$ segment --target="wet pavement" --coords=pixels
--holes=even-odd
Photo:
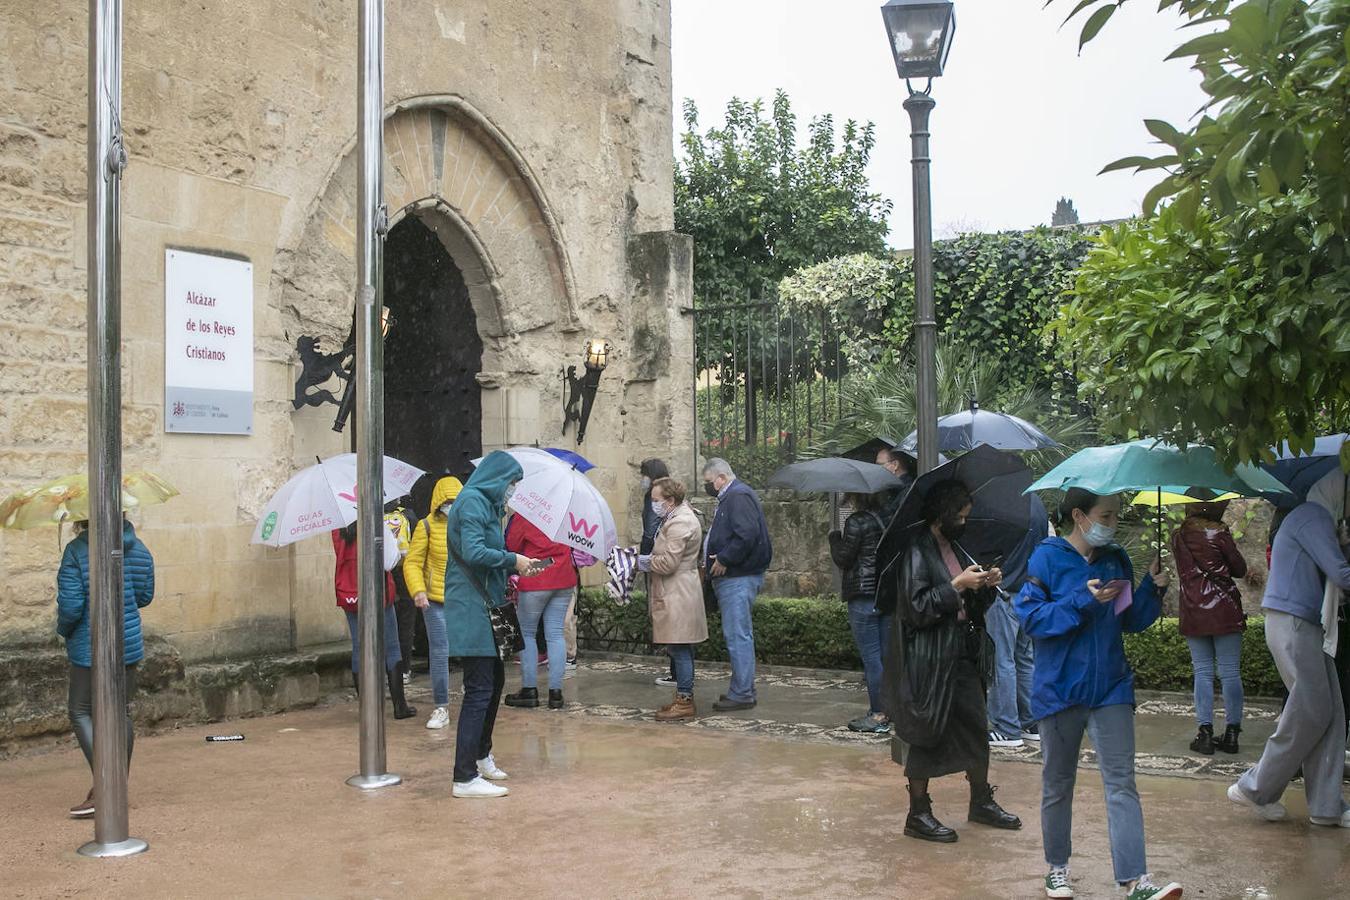
[[[85,860],[73,851],[92,834],[92,824],[64,819],[64,809],[84,796],[89,774],[74,747],[0,762],[0,895],[8,897],[536,897],[1040,897],[1044,867],[1038,831],[1039,771],[1032,754],[999,753],[992,769],[1001,802],[1028,823],[1022,832],[1001,832],[966,823],[964,782],[958,777],[933,782],[936,813],[961,834],[957,845],[927,845],[902,836],[905,807],[901,772],[889,759],[885,739],[840,734],[840,723],[858,712],[863,692],[852,676],[766,676],[757,710],[680,725],[657,725],[642,714],[667,700],[669,692],[650,683],[660,669],[648,662],[593,662],[567,683],[568,711],[504,709],[498,723],[496,757],[512,775],[510,798],[465,802],[449,798],[453,730],[428,732],[424,676],[414,684],[420,717],[387,724],[390,767],[406,779],[400,786],[365,795],[342,783],[356,768],[356,703],[341,697],[320,709],[172,731],[138,740],[131,785],[132,833],[151,842],[150,853],[120,862]],[[1287,793],[1291,821],[1269,825],[1232,807],[1222,795],[1227,782],[1201,762],[1182,763],[1191,723],[1162,704],[1139,718],[1146,759],[1166,760],[1185,777],[1140,776],[1152,865],[1159,874],[1186,882],[1188,898],[1319,898],[1343,896],[1350,881],[1350,831],[1311,827],[1300,789]],[[1111,879],[1100,780],[1086,768],[1080,772],[1075,817],[1074,879],[1079,898],[1119,897]],[[242,743],[206,743],[207,734],[246,734]],[[698,692],[711,698],[721,686],[708,678]]]

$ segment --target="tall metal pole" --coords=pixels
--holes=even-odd
[[[937,329],[933,291],[931,198],[930,179],[929,118],[936,102],[925,92],[912,91],[903,106],[911,117],[912,135],[915,301],[915,336],[917,363],[917,414],[918,470],[921,475],[937,466],[938,453],[936,359]]]
[[[147,850],[146,841],[130,837],[127,805],[128,731],[124,661],[122,532],[120,240],[120,185],[126,159],[121,136],[121,0],[91,0],[89,7],[87,173],[87,409],[90,517],[89,522],[89,589],[93,699],[94,840],[80,847],[78,853],[91,857],[122,857]]]
[[[361,789],[374,789],[401,783],[401,777],[387,773],[383,707],[385,672],[383,626],[385,575],[383,567],[383,457],[384,449],[382,332],[381,328],[383,244],[388,219],[383,202],[383,0],[360,0],[358,51],[358,156],[357,268],[355,390],[356,396],[358,476],[358,537],[360,668],[359,679],[360,771],[346,782]]]

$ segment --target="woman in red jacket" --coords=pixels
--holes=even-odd
[[[331,532],[336,556],[335,575],[336,604],[346,615],[352,646],[351,666],[354,684],[359,688],[360,637],[357,612],[359,589],[359,574],[357,556],[356,523]],[[407,704],[399,667],[401,656],[395,607],[396,593],[392,574],[385,570],[384,629],[385,662],[388,686],[392,700],[395,719],[405,719],[416,715],[416,708]]]
[[[517,514],[508,524],[505,538],[506,550],[531,559],[551,560],[551,564],[538,575],[520,578],[518,611],[522,634],[526,636],[525,649],[520,653],[522,685],[520,692],[505,697],[505,703],[510,707],[537,708],[540,704],[537,687],[538,651],[534,636],[542,618],[548,651],[549,689],[548,705],[550,709],[562,709],[564,705],[562,690],[567,658],[564,628],[567,613],[578,579],[570,547],[548,539],[540,530]]]
[[[1172,546],[1180,582],[1180,630],[1189,645],[1194,673],[1194,702],[1199,731],[1190,749],[1211,756],[1217,750],[1237,754],[1244,699],[1240,668],[1242,636],[1247,624],[1236,580],[1247,574],[1248,568],[1223,520],[1228,502],[1188,504],[1185,521],[1173,535]],[[1213,729],[1214,684],[1216,661],[1222,688],[1227,728],[1221,739],[1215,741]]]

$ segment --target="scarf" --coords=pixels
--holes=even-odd
[[[1345,514],[1346,475],[1337,468],[1324,476],[1309,489],[1307,500],[1326,509],[1331,514],[1334,526],[1338,527]],[[1328,578],[1325,587],[1322,610],[1322,622],[1324,630],[1324,652],[1335,658],[1338,648],[1338,614],[1343,592],[1335,582]]]

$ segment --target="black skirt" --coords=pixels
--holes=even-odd
[[[892,737],[892,754],[895,761],[904,765],[906,778],[927,779],[987,767],[990,755],[988,740],[988,722],[986,700],[986,688],[976,661],[964,657],[953,667],[952,674],[954,681],[950,712],[946,727],[939,742],[931,747],[910,746]]]

